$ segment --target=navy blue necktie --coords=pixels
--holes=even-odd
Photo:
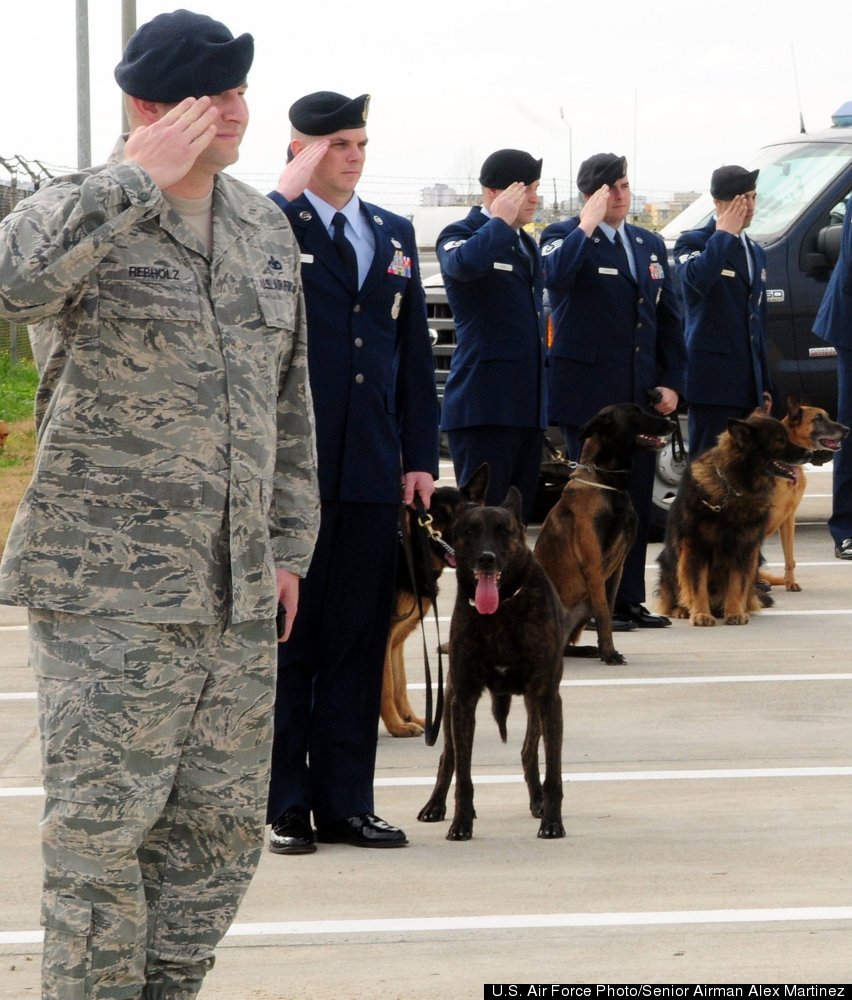
[[[612,240],[620,261],[626,270],[628,274],[635,278],[633,271],[630,265],[630,259],[628,255],[619,231],[617,229]]]
[[[359,286],[357,257],[354,248],[344,233],[344,229],[346,218],[342,213],[336,212],[332,220],[333,232],[333,243],[343,263],[347,283],[353,292],[357,292]]]

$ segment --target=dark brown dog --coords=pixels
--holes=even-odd
[[[535,556],[553,582],[567,612],[569,643],[566,655],[598,655],[606,664],[622,664],[626,660],[614,647],[612,632],[612,612],[626,557],[635,537],[637,519],[627,487],[635,453],[642,449],[661,450],[675,427],[666,417],[648,413],[631,403],[606,406],[580,430],[584,443],[580,460],[558,500],[545,519],[535,546]],[[598,647],[574,645],[591,617],[596,619]]]
[[[432,795],[417,817],[424,823],[445,819],[447,791],[455,771],[455,813],[447,835],[448,840],[470,840],[475,816],[471,764],[476,707],[485,687],[491,692],[493,714],[504,743],[507,737],[506,722],[513,695],[523,695],[527,713],[527,728],[521,755],[532,815],[541,820],[538,836],[546,839],[566,836],[561,817],[562,787],[561,775],[562,711],[559,689],[565,636],[562,605],[550,581],[528,547],[520,518],[521,496],[513,486],[502,507],[483,507],[488,478],[488,466],[482,466],[461,490],[470,503],[457,520],[455,542],[457,592],[450,632],[450,662],[443,713],[444,746]],[[542,787],[538,762],[538,745],[544,737],[545,777]]]
[[[794,480],[776,478],[766,532],[766,538],[779,531],[785,563],[783,576],[760,570],[760,578],[771,585],[785,585],[786,590],[797,592],[802,589],[795,577],[794,538],[796,513],[807,486],[807,480],[802,466],[791,466]],[[826,410],[801,404],[788,396],[788,411],[782,421],[792,442],[813,452],[809,461],[813,464],[823,465],[840,449],[849,432],[849,428],[831,419]]]
[[[717,445],[695,458],[685,472],[668,516],[665,541],[658,559],[660,569],[658,594],[662,613],[679,618],[688,618],[697,626],[715,626],[715,616],[723,617],[727,625],[747,624],[751,613],[761,606],[755,591],[760,550],[768,521],[776,478],[794,480],[790,466],[810,459],[810,451],[793,443],[781,421],[756,413],[743,420],[730,420]]]
[[[428,514],[429,522],[421,525],[419,515],[409,507],[405,509],[404,526],[413,555],[410,566],[401,541],[398,552],[394,611],[385,654],[381,706],[381,718],[390,734],[397,737],[417,736],[423,734],[425,722],[415,714],[409,702],[404,657],[404,643],[420,623],[421,617],[430,611],[438,592],[437,582],[445,567],[455,565],[451,554],[456,519],[466,503],[457,487],[441,486],[434,491]],[[412,567],[417,579],[412,581]]]

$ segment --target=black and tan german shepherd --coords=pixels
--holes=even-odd
[[[566,609],[569,644],[565,655],[598,656],[607,664],[624,664],[624,657],[613,647],[612,612],[626,557],[635,539],[637,517],[627,489],[635,455],[640,450],[661,450],[675,428],[669,418],[647,412],[631,402],[605,406],[580,429],[584,442],[579,462],[543,523],[534,549],[535,557],[549,575]],[[575,645],[591,616],[596,620],[598,647]]]
[[[760,578],[771,585],[784,585],[787,591],[797,592],[802,589],[795,577],[794,537],[796,513],[806,489],[807,480],[803,468],[792,465],[793,481],[776,477],[770,513],[766,529],[767,538],[779,530],[785,563],[784,576],[760,569]],[[808,462],[817,466],[827,463],[841,447],[849,432],[849,428],[833,420],[825,410],[802,403],[792,397],[787,398],[787,414],[782,420],[792,442],[813,452]]]
[[[782,422],[757,412],[743,420],[731,419],[715,445],[695,458],[686,469],[669,513],[664,544],[658,559],[660,568],[658,594],[661,613],[690,621],[696,626],[713,626],[717,616],[730,625],[748,624],[751,612],[761,607],[755,588],[761,545],[766,531],[776,479],[795,480],[791,466],[810,460],[811,451],[792,442]]]
[[[437,822],[445,818],[447,793],[455,772],[455,811],[446,839],[457,841],[471,840],[474,816],[471,765],[476,707],[485,688],[491,692],[492,711],[504,743],[507,737],[506,722],[513,694],[523,696],[527,712],[527,728],[521,755],[532,815],[541,820],[537,836],[550,839],[566,836],[561,817],[562,787],[561,775],[562,709],[559,690],[565,634],[563,608],[554,587],[528,547],[520,513],[522,496],[513,486],[502,506],[483,506],[489,470],[484,464],[461,489],[468,503],[456,522],[455,539],[457,590],[449,639],[450,663],[445,695],[443,719],[444,744],[432,795],[417,817],[422,822]],[[538,745],[544,738],[545,776],[542,786],[538,761]]]
[[[455,523],[466,502],[457,487],[441,486],[435,489],[430,503],[428,527],[420,522],[420,515],[409,507],[405,508],[401,528],[408,535],[406,540],[401,539],[398,548],[394,608],[385,654],[381,704],[381,718],[388,732],[395,737],[420,736],[424,730],[424,719],[416,715],[409,702],[404,657],[404,643],[421,622],[421,615],[431,610],[438,591],[438,580],[446,566],[454,566],[452,551]],[[406,544],[412,554],[411,561],[406,555]],[[417,579],[412,581],[412,569]]]

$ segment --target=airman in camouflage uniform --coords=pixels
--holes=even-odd
[[[307,377],[305,319],[296,244],[284,215],[262,195],[219,172],[235,159],[248,117],[243,94],[254,43],[206,17],[178,10],[155,18],[132,36],[115,76],[125,93],[132,130],[106,165],[53,181],[20,205],[0,226],[0,314],[29,324],[41,376],[36,407],[38,446],[34,478],[21,503],[0,568],[0,601],[30,608],[31,660],[37,675],[46,804],[42,825],[44,869],[44,1000],[188,1000],[195,995],[254,872],[262,845],[274,696],[276,606],[281,599],[291,625],[319,526],[312,402]],[[202,206],[202,226],[186,212],[187,199]]]

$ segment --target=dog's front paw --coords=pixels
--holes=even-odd
[[[542,821],[537,836],[543,839],[554,839],[563,838],[567,835],[561,820],[554,821]]]
[[[800,584],[798,584],[795,580],[787,583],[786,586],[786,590],[790,592],[801,592],[802,589]]]
[[[670,614],[670,617],[681,620],[685,620],[690,618],[690,614],[688,609],[681,606],[677,606]]]
[[[446,806],[444,802],[433,802],[430,800],[420,811],[417,817],[418,821],[425,822],[438,822],[443,820],[446,815]]]
[[[452,841],[468,841],[472,839],[472,823],[468,821],[454,821],[447,832],[446,839]]]
[[[540,798],[531,798],[530,803],[530,811],[533,818],[541,819],[543,812],[543,799],[539,797]]]
[[[601,653],[601,659],[605,664],[612,665],[622,665],[627,662],[624,656],[617,651],[614,650],[609,653]]]
[[[693,625],[703,627],[710,627],[715,626],[716,622],[714,617],[710,614],[702,612],[696,612],[691,617],[691,621]]]
[[[386,726],[390,735],[401,738],[422,736],[424,728],[416,723],[412,722],[404,722],[393,726]]]
[[[726,614],[724,621],[726,625],[744,625],[749,623],[751,617],[745,612],[734,613]]]

